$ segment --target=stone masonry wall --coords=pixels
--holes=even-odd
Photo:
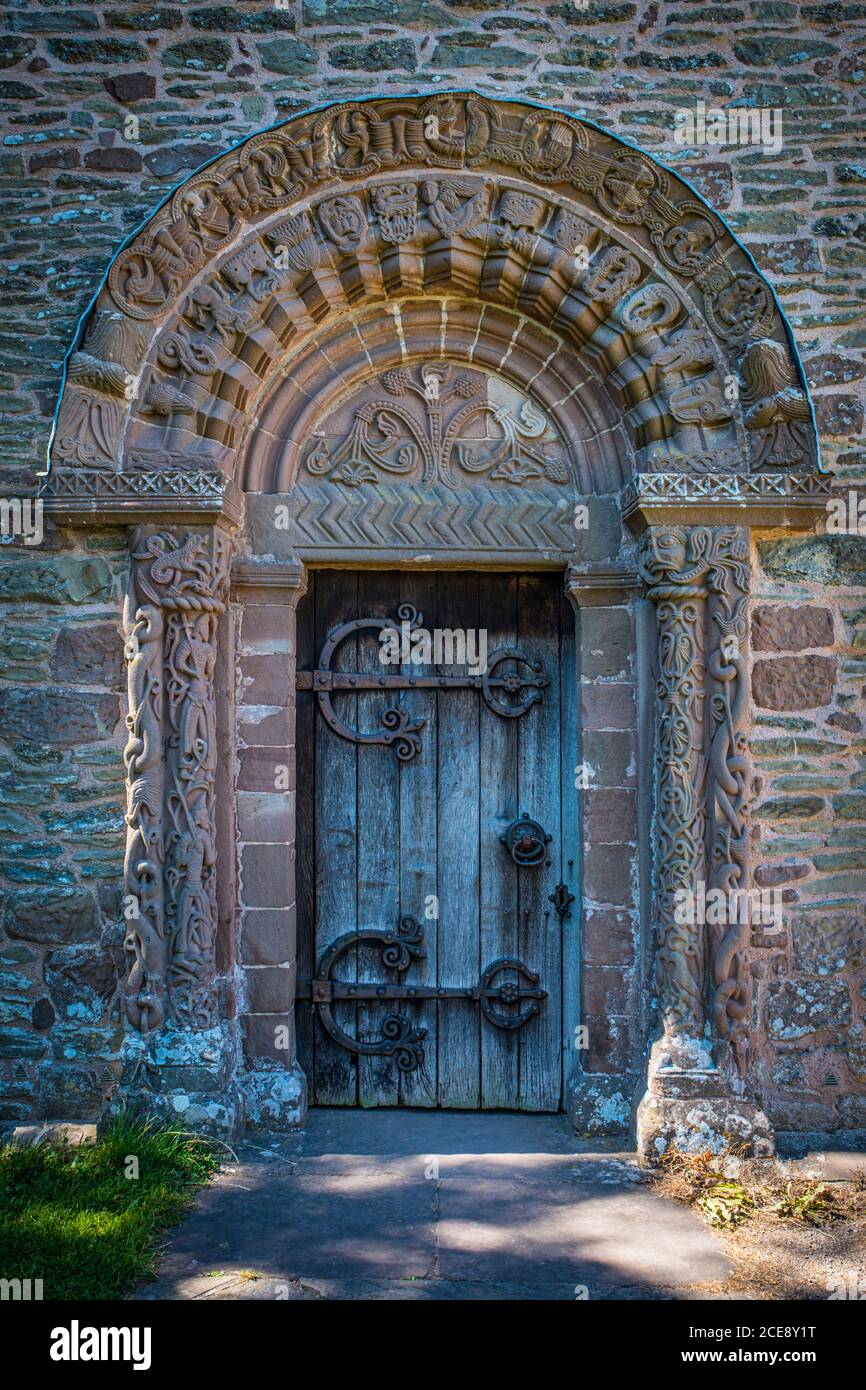
[[[118,599],[126,558],[125,533],[105,531],[91,535],[51,534],[39,548],[3,548],[0,555],[0,867],[3,883],[0,946],[0,1121],[43,1117],[95,1121],[116,1079],[120,1034],[116,995],[123,955],[122,866],[125,832],[121,750],[125,741],[120,694],[124,682],[122,637],[118,620]]]
[[[43,465],[64,355],[119,242],[198,164],[251,133],[310,104],[339,97],[466,86],[558,105],[628,138],[684,173],[728,220],[776,286],[812,382],[826,461],[864,496],[863,407],[866,352],[863,86],[866,81],[866,4],[706,3],[699,0],[593,0],[584,10],[569,0],[306,0],[163,4],[6,0],[0,40],[0,172],[3,326],[0,335],[0,461],[3,496],[19,496]],[[114,971],[119,964],[122,839],[119,606],[123,537],[50,534],[42,546],[0,551],[0,773],[2,885],[0,1119],[92,1112],[112,1074]],[[866,535],[810,539],[759,538],[755,641],[756,749],[762,781],[756,823],[758,880],[786,887],[790,919],[786,937],[756,948],[759,1072],[773,1120],[787,1130],[866,1129],[866,1048],[863,981],[866,885],[866,742],[863,719],[866,630]],[[706,106],[759,106],[782,112],[782,149],[682,147],[674,140],[675,112]]]

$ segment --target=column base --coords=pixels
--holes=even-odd
[[[584,1074],[571,1087],[567,1108],[569,1119],[578,1137],[611,1137],[630,1134],[633,1121],[636,1076],[621,1075]]]
[[[307,1108],[307,1083],[305,1073],[296,1061],[288,1067],[278,1066],[260,1066],[243,1074],[241,1080],[246,1123],[248,1129],[282,1131],[300,1128],[305,1120]]]
[[[238,1049],[234,1025],[222,1023],[213,1028],[200,1031],[165,1027],[151,1037],[144,1037],[137,1033],[126,1033],[121,1049],[122,1079],[119,1091],[112,1101],[108,1116],[119,1113],[144,1114],[165,1121],[178,1121],[185,1127],[232,1143],[242,1135],[244,1117],[243,1098],[236,1081]]]
[[[714,1059],[711,1044],[702,1038],[661,1038],[653,1046],[650,1057],[647,1089],[638,1107],[636,1140],[639,1155],[646,1162],[653,1162],[670,1150],[693,1153],[709,1150],[717,1154],[733,1147],[742,1157],[772,1157],[775,1153],[775,1135],[769,1120],[759,1106],[745,1096],[735,1094],[731,1081]]]

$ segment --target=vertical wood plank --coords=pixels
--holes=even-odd
[[[357,929],[357,746],[331,733],[317,710],[315,723],[316,751],[316,960],[337,937]],[[317,1022],[315,1044],[316,1102],[323,1105],[352,1105],[357,1103],[356,1065],[353,1057],[331,1040]],[[320,571],[316,588],[316,656],[333,628],[358,616],[357,575],[341,571]],[[357,723],[357,696],[341,693],[335,696],[335,709],[348,724]],[[356,1027],[356,1006],[346,1003],[333,1006],[337,1024],[353,1034]],[[337,656],[344,669],[352,669],[357,659],[357,642],[348,639]],[[338,967],[344,979],[354,979],[352,953]]]
[[[570,600],[561,592],[560,603],[560,642],[559,675],[561,710],[561,803],[562,809],[561,868],[560,877],[575,897],[569,916],[562,922],[560,933],[562,957],[562,1094],[564,1098],[579,1058],[575,1043],[575,1031],[580,1023],[580,950],[581,892],[580,873],[581,853],[580,799],[576,783],[576,769],[581,760],[579,725],[579,688],[578,683],[576,618]]]
[[[399,767],[394,749],[383,745],[357,745],[358,929],[396,930],[400,914]],[[392,1058],[380,1055],[358,1057],[359,1103],[363,1106],[396,1105],[399,1094],[399,1072]],[[399,572],[364,572],[358,578],[358,617],[393,617],[399,600]],[[398,700],[398,692],[371,691],[358,695],[358,728],[369,732],[380,728],[383,711]],[[357,671],[382,675],[398,670],[381,664],[378,633],[358,637]],[[358,1037],[365,1040],[378,1036],[392,1006],[381,1003],[358,1005]],[[365,982],[401,979],[395,972],[387,972],[375,947],[368,947],[358,953],[358,980]],[[400,1004],[393,1011],[404,1012]]]
[[[480,929],[479,976],[485,967],[501,956],[514,956],[518,948],[517,868],[499,838],[518,811],[518,720],[502,717],[490,709],[479,694],[479,739],[481,830],[480,863]],[[496,1028],[481,1019],[481,1107],[511,1109],[518,1107],[519,1081],[519,1033]],[[479,625],[487,631],[489,657],[498,647],[513,646],[517,640],[517,575],[483,574],[479,578]],[[500,668],[500,675],[514,668],[514,662]],[[502,973],[497,982],[504,983],[514,976]]]
[[[423,925],[426,957],[413,963],[408,973],[415,984],[437,985],[439,912],[425,919],[425,900],[438,897],[437,872],[437,695],[435,690],[411,690],[404,693],[404,703],[413,716],[427,719],[421,734],[421,750],[411,762],[400,766],[400,892],[401,914],[412,916]],[[428,1108],[438,1103],[437,1051],[437,1006],[432,1000],[421,1004],[406,1003],[405,1013],[419,1026],[427,1028],[423,1067],[402,1076],[400,1089],[401,1104]],[[412,604],[423,616],[423,625],[431,631],[437,626],[437,574],[402,574],[401,601]],[[408,662],[401,668],[405,676],[437,674],[435,666]]]
[[[519,869],[519,945],[522,962],[540,975],[540,985],[549,993],[538,1015],[520,1030],[520,1108],[537,1111],[557,1110],[560,1105],[561,1061],[561,951],[559,919],[548,899],[558,880],[561,821],[558,649],[559,591],[557,579],[546,574],[523,574],[519,579],[518,626],[520,644],[529,656],[540,658],[549,681],[542,702],[519,719],[520,761],[520,809],[539,821],[552,838],[543,866]]]
[[[316,714],[314,693],[299,690],[296,694],[296,835],[297,968],[299,979],[311,979],[315,972],[315,765],[315,724]],[[297,613],[296,653],[298,669],[311,669],[316,665],[315,632],[315,600],[317,573],[310,573],[307,594],[299,601]],[[298,1000],[295,1011],[298,1059],[307,1077],[310,1102],[316,1102],[314,1063],[314,1020],[311,1002]]]
[[[478,981],[479,887],[479,695],[477,691],[452,689],[438,695],[438,893],[440,901],[439,940],[439,985],[474,986]],[[480,1019],[476,1003],[449,999],[438,1006],[440,1105],[455,1108],[478,1108],[480,1098]],[[478,627],[478,574],[468,573],[441,576],[437,623],[442,629]],[[465,674],[465,666],[441,665],[441,674]]]

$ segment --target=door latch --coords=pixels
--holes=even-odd
[[[560,882],[548,899],[553,905],[562,921],[571,916],[571,905],[575,900],[575,895],[569,891],[568,885],[564,882]]]

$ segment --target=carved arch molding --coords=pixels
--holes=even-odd
[[[638,575],[657,610],[655,908],[660,998],[668,1036],[701,1037],[706,1022],[745,1074],[750,1010],[744,931],[682,927],[674,918],[675,891],[702,878],[732,891],[749,886],[748,605],[750,525],[811,525],[827,494],[805,381],[772,290],[719,217],[676,175],[607,133],[557,111],[465,92],[328,105],[258,134],[188,178],[116,255],[70,357],[41,495],[60,520],[130,524],[132,562],[126,618],[129,695],[127,888],[141,909],[129,935],[128,1021],[136,1030],[213,1028],[219,1014],[216,955],[214,672],[218,626],[227,601],[231,551],[274,553],[254,536],[263,503],[283,499],[290,515],[284,558],[476,561],[571,566],[572,591],[599,596]],[[628,526],[620,551],[594,575],[574,535],[574,500],[612,496]]]

